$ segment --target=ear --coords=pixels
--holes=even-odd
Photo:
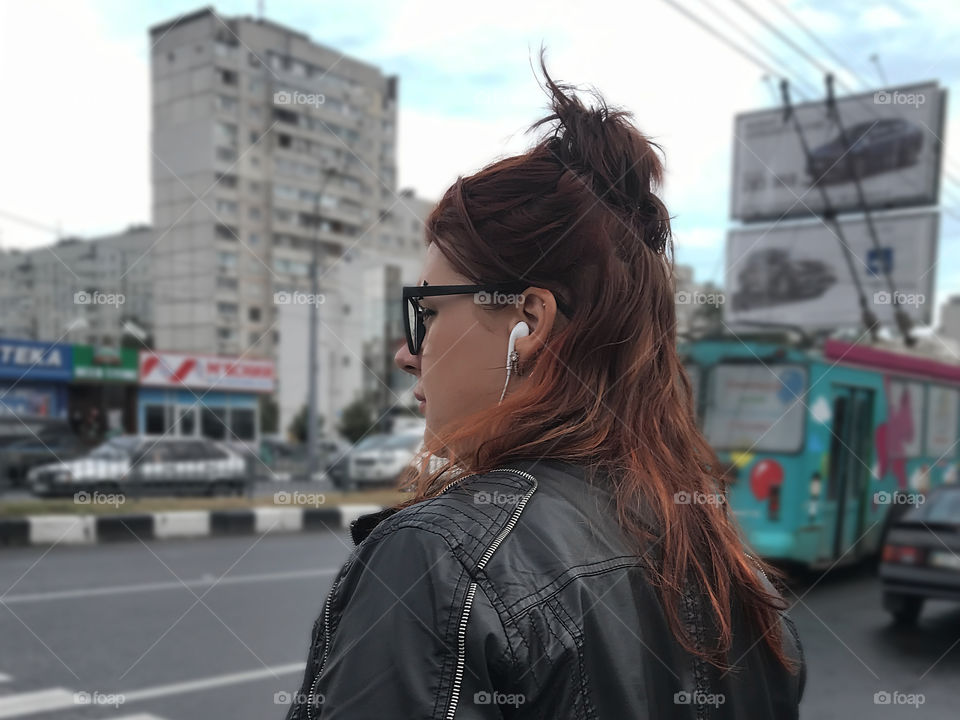
[[[552,292],[543,288],[529,287],[524,292],[518,305],[518,312],[512,324],[521,320],[526,322],[531,330],[528,336],[516,339],[515,347],[522,360],[532,357],[544,346],[553,329],[557,314],[556,301]]]

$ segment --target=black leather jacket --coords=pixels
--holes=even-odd
[[[763,642],[747,636],[741,619],[734,615],[734,644],[730,660],[742,669],[727,674],[685,652],[671,633],[656,589],[648,583],[617,522],[611,493],[587,481],[584,467],[552,460],[510,462],[511,468],[465,478],[451,485],[439,496],[398,511],[392,508],[358,518],[350,527],[356,546],[336,578],[314,628],[302,686],[287,714],[287,720],[333,720],[547,718],[610,720],[729,718],[796,719],[807,672],[793,621],[783,615],[784,642],[803,669],[793,676],[778,664]],[[705,629],[693,597],[683,616],[699,634]]]

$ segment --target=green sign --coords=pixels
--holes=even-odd
[[[138,351],[133,348],[96,347],[87,345],[73,345],[73,376],[75,380],[83,380],[136,383],[138,379]]]

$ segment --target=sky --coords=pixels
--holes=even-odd
[[[960,152],[956,145],[960,122],[955,100],[960,86],[960,3],[951,0],[875,3],[853,0],[818,2],[791,0],[631,0],[601,3],[487,0],[483,3],[359,0],[338,3],[297,0],[265,0],[265,17],[308,34],[314,40],[400,76],[398,159],[399,185],[436,200],[458,175],[471,173],[498,157],[522,151],[536,139],[523,131],[545,114],[546,100],[534,70],[539,47],[546,46],[548,70],[555,79],[599,89],[609,104],[633,111],[635,124],[663,148],[667,175],[662,194],[672,215],[677,261],[694,266],[696,280],[722,281],[725,235],[730,226],[729,201],[734,114],[777,105],[771,83],[760,69],[674,9],[673,2],[742,45],[750,39],[781,59],[795,81],[822,88],[821,71],[748,13],[757,13],[858,90],[935,79],[949,90],[945,166],[960,181]],[[150,221],[149,27],[203,7],[195,0],[30,0],[0,0],[0,195],[0,249],[45,245],[60,235],[95,235]],[[941,192],[943,214],[935,282],[937,301],[960,291],[960,184],[946,177]],[[224,0],[213,5],[224,16],[257,14],[256,0]],[[843,67],[788,19],[778,5],[787,6],[843,63]]]

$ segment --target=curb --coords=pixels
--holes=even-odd
[[[385,509],[380,505],[347,504],[329,508],[262,507],[237,510],[195,510],[113,515],[44,514],[0,519],[0,547],[71,545],[85,545],[118,541],[231,536],[250,534],[279,533],[345,529],[358,517]]]

